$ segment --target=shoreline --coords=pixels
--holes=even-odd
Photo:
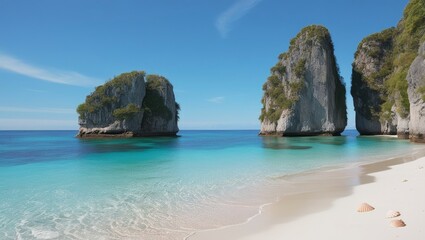
[[[304,229],[312,227],[306,223],[313,216],[324,220],[333,215],[337,215],[340,210],[334,209],[333,203],[341,200],[346,202],[353,198],[357,199],[356,189],[361,187],[366,189],[370,188],[368,184],[375,184],[385,185],[385,179],[394,174],[394,172],[402,166],[411,165],[415,163],[422,164],[422,170],[425,166],[425,151],[422,149],[403,156],[398,156],[376,161],[326,167],[292,175],[278,177],[294,185],[294,187],[302,190],[284,195],[274,202],[263,204],[259,206],[258,213],[247,219],[243,222],[231,225],[222,226],[217,228],[200,230],[192,233],[184,238],[189,240],[198,239],[204,240],[221,239],[245,239],[249,240],[262,239],[280,239],[283,237],[302,239],[312,239],[313,236],[303,238],[301,235],[286,235],[288,229],[298,229],[299,233],[305,233]],[[357,205],[368,200],[366,199],[351,206],[350,213],[356,213]],[[384,180],[374,175],[382,175],[386,176]],[[320,231],[327,237],[325,230]],[[421,188],[419,182],[415,188]],[[424,219],[425,221],[425,212],[422,211]],[[382,217],[385,223],[385,213]],[[354,217],[347,214],[347,218]],[[344,233],[352,234],[348,230]],[[425,190],[423,190],[424,199],[425,199]],[[423,207],[425,211],[425,202]],[[424,233],[421,237],[425,237]],[[378,238],[382,236],[377,235]]]

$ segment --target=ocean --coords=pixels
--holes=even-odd
[[[345,131],[341,137],[294,137],[286,138],[258,136],[258,131],[249,130],[245,131],[179,131],[179,137],[118,139],[75,139],[76,131],[0,131],[0,239],[183,239],[194,232],[205,229],[211,229],[244,222],[257,214],[260,206],[277,200],[290,190],[287,183],[280,177],[325,168],[335,168],[382,160],[414,153],[425,149],[424,145],[410,143],[406,140],[382,136],[362,137],[354,130]]]

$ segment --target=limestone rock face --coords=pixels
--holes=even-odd
[[[136,136],[167,135],[175,135],[178,131],[177,123],[178,113],[177,104],[175,101],[172,85],[163,77],[152,75],[147,75],[148,81],[145,83],[145,73],[140,71],[133,71],[133,72],[121,74],[103,85],[96,87],[95,91],[86,97],[86,101],[77,108],[79,115],[79,122],[80,128],[78,137],[112,137],[117,136],[121,137]],[[154,92],[152,86],[156,87]]]
[[[151,75],[147,77],[146,96],[144,103],[145,110],[145,116],[142,122],[142,135],[168,135],[177,133],[179,130],[177,125],[179,106],[176,102],[173,90],[173,87],[168,80],[162,77]],[[157,104],[161,102],[163,104]]]
[[[377,34],[372,35],[362,41],[359,46],[355,55],[355,59],[353,64],[352,83],[351,93],[353,97],[356,114],[356,127],[359,132],[364,135],[381,134],[397,134],[397,117],[393,111],[384,119],[381,115],[381,107],[384,103],[385,96],[384,85],[385,74],[375,74],[385,67],[389,64],[387,59],[391,57],[393,44],[393,35],[394,29],[392,28]]]
[[[411,65],[409,71],[407,78],[408,82],[408,93],[410,104],[410,124],[409,122],[410,138],[411,140],[417,142],[425,142],[425,42],[423,42],[419,50],[419,53]]]
[[[412,114],[416,116],[409,104],[412,104],[408,89],[412,88],[408,82],[407,77],[410,70],[413,71],[411,65],[413,61],[417,56],[420,43],[424,41],[425,27],[425,0],[410,0],[403,13],[403,17],[399,22],[397,26],[369,36],[362,40],[357,49],[353,65],[351,95],[352,93],[356,114],[356,128],[362,134],[396,134],[400,137],[405,138],[409,138],[410,126],[410,119]]]
[[[347,122],[346,114],[345,87],[339,74],[334,52],[331,36],[326,28],[314,25],[304,28],[291,42],[289,51],[280,55],[278,63],[271,70],[271,75],[263,86],[264,94],[262,101],[263,107],[260,118],[261,122],[261,135],[276,135],[287,136],[310,135],[339,135],[344,129]]]
[[[145,91],[144,72],[134,72],[122,74],[104,85],[98,86],[94,92],[86,98],[86,102],[80,106],[77,110],[80,113],[79,122],[80,127],[79,136],[94,134],[120,134],[126,132],[138,132],[141,128],[140,122],[141,123],[143,116],[143,111],[141,110],[142,102],[145,96]],[[125,108],[130,105],[130,106],[134,106],[138,109],[130,116],[126,118],[118,118],[114,115],[114,111]]]

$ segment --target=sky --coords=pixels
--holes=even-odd
[[[167,77],[173,85],[177,101],[181,106],[179,129],[260,129],[258,117],[261,109],[262,85],[270,74],[270,68],[276,64],[278,55],[288,49],[289,42],[303,27],[313,24],[319,24],[329,28],[335,47],[335,53],[347,90],[348,129],[355,129],[354,110],[350,92],[351,82],[351,66],[358,43],[366,36],[397,24],[408,1],[404,0],[299,0],[295,1],[279,0],[128,0],[76,0],[70,1],[42,0],[38,1],[0,0],[0,130],[78,130],[78,116],[75,109],[95,87],[121,73],[136,70],[143,70],[150,74],[157,74]]]

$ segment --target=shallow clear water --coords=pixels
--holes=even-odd
[[[311,137],[293,138],[259,137],[256,131],[181,131],[179,138],[153,138],[82,140],[74,138],[75,131],[0,131],[0,239],[181,239],[196,230],[214,228],[226,225],[239,223],[256,214],[260,205],[273,201],[285,193],[279,176],[330,166],[339,166],[367,161],[376,161],[424,149],[423,145],[412,144],[407,141],[386,137],[357,137],[356,131],[346,131],[342,137]]]

